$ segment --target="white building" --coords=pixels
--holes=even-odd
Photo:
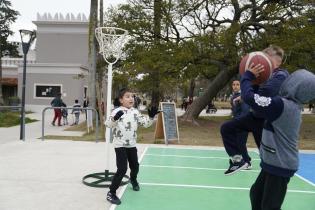
[[[49,106],[51,101],[56,94],[62,92],[64,102],[68,105],[72,105],[77,98],[82,103],[87,91],[87,79],[88,71],[87,67],[88,61],[88,19],[82,14],[75,16],[71,13],[64,16],[61,14],[52,15],[46,13],[42,15],[37,14],[37,20],[32,22],[37,26],[37,36],[35,50],[30,52],[28,56],[26,83],[26,104],[27,110],[31,110],[36,111],[38,107]],[[3,58],[3,77],[5,81],[11,82],[17,90],[19,98],[21,98],[23,67],[23,62],[22,58]],[[17,93],[13,91],[11,95]],[[4,86],[7,84],[4,81]]]

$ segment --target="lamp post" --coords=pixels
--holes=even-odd
[[[19,30],[21,38],[22,47],[24,58],[23,74],[22,93],[22,97],[21,112],[20,117],[21,115],[20,122],[20,140],[26,141],[25,140],[25,94],[26,76],[26,72],[27,54],[28,52],[31,44],[34,40],[36,37],[36,33],[35,31],[23,30]]]

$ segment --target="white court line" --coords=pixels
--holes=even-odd
[[[315,154],[315,150],[299,150],[300,153],[305,154]]]
[[[314,188],[315,186],[315,184],[309,180],[296,173],[295,172],[295,176],[296,176],[305,182],[313,186]]]
[[[314,188],[315,186],[315,184],[309,180],[296,173],[294,175],[303,181],[313,186]],[[256,151],[256,152],[259,156],[259,152]]]
[[[225,171],[228,169],[222,169],[212,168],[208,168],[192,167],[178,166],[174,166],[158,165],[141,165],[141,167],[147,167],[162,168],[166,168],[183,169],[187,169],[200,170],[217,171]],[[260,170],[241,170],[241,172],[260,172]]]
[[[208,189],[215,189],[232,190],[244,190],[249,191],[250,189],[251,188],[233,187],[226,187],[218,186],[200,185],[195,185],[177,184],[159,183],[140,183],[141,185],[154,186],[163,186],[176,187],[191,188]],[[311,194],[315,194],[315,191],[311,191],[295,190],[287,190],[287,192],[294,193],[300,193]]]
[[[124,187],[122,188],[117,196],[120,198],[122,197],[124,193],[128,186],[128,184],[124,185],[126,186],[122,186]],[[146,152],[148,148],[148,146],[146,147],[145,148],[139,159],[139,163],[141,163],[142,159],[143,159]],[[110,210],[115,210],[117,206],[118,205],[112,204],[109,209]]]
[[[163,149],[170,150],[174,149],[183,150],[189,150],[196,151],[194,150],[209,151],[221,151],[225,152],[225,148],[224,147],[214,146],[203,146],[185,145],[170,145],[164,146],[153,144],[151,144],[150,147],[150,149]],[[248,148],[248,151],[251,152],[256,152],[257,150],[257,148]],[[314,151],[315,153],[315,150]]]
[[[209,156],[194,156],[178,155],[171,155],[155,154],[146,154],[146,156],[152,156],[167,157],[172,157],[187,158],[205,159],[219,159],[228,160],[231,158],[225,157]],[[260,159],[252,159],[252,161],[260,161]]]

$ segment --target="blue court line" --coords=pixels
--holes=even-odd
[[[315,185],[315,154],[312,154],[300,153],[300,164],[299,169],[297,173],[297,174],[301,176],[305,179],[311,182]]]

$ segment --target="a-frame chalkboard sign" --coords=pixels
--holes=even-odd
[[[161,112],[159,113],[155,131],[155,139],[163,138],[165,139],[165,143],[167,144],[171,141],[177,140],[179,143],[179,133],[177,117],[176,112],[176,105],[175,103],[165,102],[161,102],[160,104],[160,108]]]

